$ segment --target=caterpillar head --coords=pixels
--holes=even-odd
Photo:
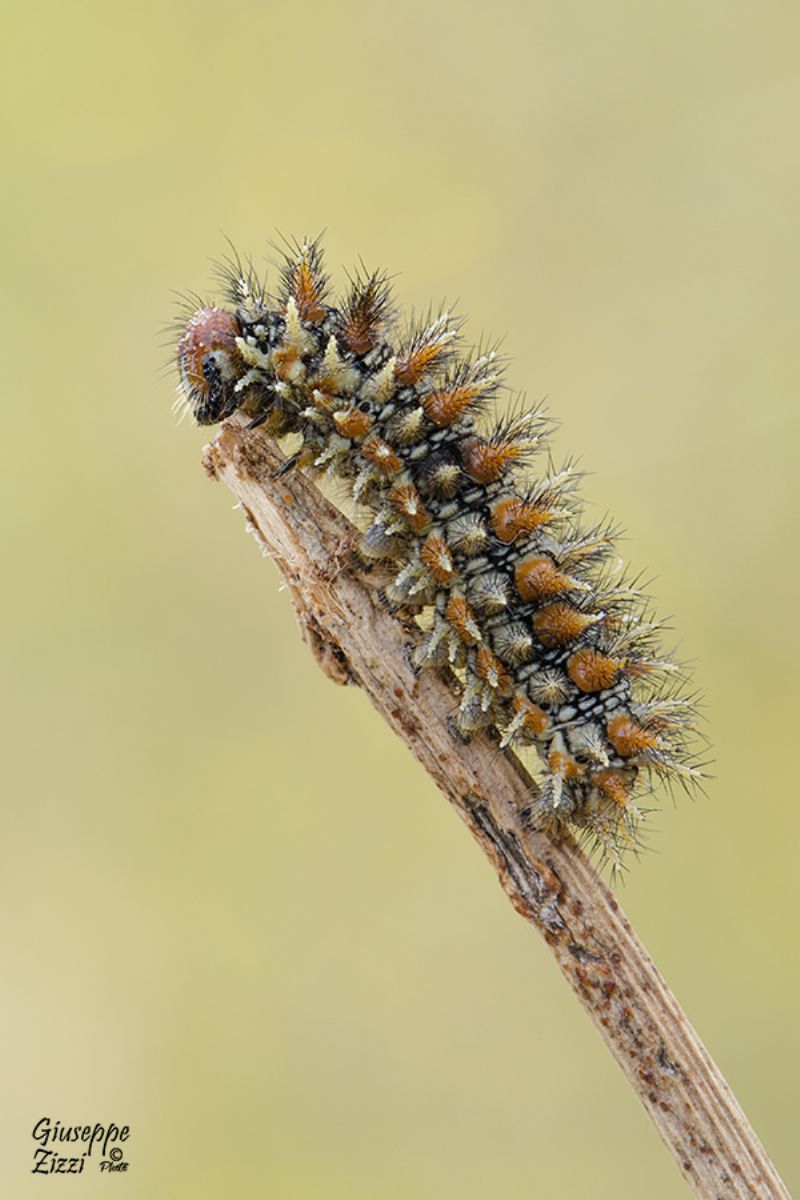
[[[238,321],[233,314],[217,307],[206,307],[192,314],[177,345],[177,359],[181,390],[186,403],[197,423],[203,425],[216,423],[231,415],[238,405],[239,399],[234,386],[242,373],[242,364],[237,342],[242,333]]]

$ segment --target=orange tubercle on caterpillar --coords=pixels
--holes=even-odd
[[[462,447],[462,463],[464,471],[477,483],[486,484],[499,480],[505,471],[523,452],[522,447],[511,442],[502,442],[496,443],[480,438],[473,438]]]
[[[365,279],[356,277],[343,307],[342,334],[345,343],[354,354],[361,356],[367,354],[377,343],[390,312],[389,289],[388,280],[379,272],[374,272]]]
[[[586,587],[579,581],[575,580],[559,569],[549,555],[533,555],[520,560],[515,567],[515,582],[517,590],[523,600],[539,600]]]
[[[294,292],[300,316],[310,322],[315,323],[321,320],[325,313],[325,308],[322,302],[320,285],[307,264],[303,264],[298,271]]]
[[[273,364],[275,372],[279,380],[286,382],[292,381],[299,377],[303,367],[302,360],[298,346],[289,345],[285,348],[274,352],[273,357]]]
[[[480,627],[471,608],[462,596],[454,596],[449,600],[445,610],[445,617],[456,632],[461,641],[470,645],[479,643],[482,637]]]
[[[414,533],[421,534],[431,524],[431,517],[424,505],[417,489],[411,484],[404,484],[393,488],[389,493],[389,502],[405,523]],[[449,550],[445,543],[441,543],[434,556],[436,564],[445,563],[446,576],[444,582],[448,581],[452,574],[452,559],[449,554]],[[425,544],[421,551],[421,557],[425,562]]]
[[[473,400],[479,395],[481,390],[479,384],[463,384],[454,386],[429,393],[422,398],[422,406],[425,413],[433,424],[440,427],[448,426],[464,413]]]
[[[422,562],[428,569],[436,582],[441,585],[447,584],[452,580],[454,572],[454,565],[451,552],[446,542],[440,536],[428,536],[422,546],[420,552],[420,558]],[[452,611],[456,616],[451,621],[456,628],[467,627],[464,623],[471,618],[466,602],[454,603]]]
[[[382,474],[389,476],[398,473],[401,469],[402,464],[390,445],[380,438],[376,436],[371,438],[362,445],[362,452],[365,458],[376,466]]]
[[[493,531],[499,540],[505,543],[511,543],[522,534],[531,532],[553,520],[553,512],[542,505],[529,503],[518,497],[513,496],[504,498],[494,503],[491,510],[491,523]]]
[[[512,684],[511,677],[494,654],[485,646],[479,646],[476,657],[476,668],[478,676],[493,690],[505,695],[510,692]]]
[[[551,726],[551,719],[543,709],[534,703],[525,696],[518,693],[513,696],[513,707],[515,714],[522,717],[523,727],[532,738],[538,737],[545,733]]]
[[[345,438],[360,439],[366,435],[372,426],[372,417],[351,405],[346,409],[333,412],[333,419],[340,434]]]
[[[619,755],[624,758],[630,758],[644,751],[656,748],[659,744],[659,738],[657,734],[645,728],[631,716],[624,712],[614,716],[608,721],[607,728],[609,740]]]
[[[321,268],[321,256],[317,242],[311,243],[305,242],[299,248],[295,262],[288,263],[283,273],[286,294],[294,300],[300,319],[315,325],[323,319],[327,310],[325,302],[327,279]]]
[[[589,693],[598,692],[611,687],[615,684],[625,664],[620,660],[591,648],[577,650],[567,661],[567,674],[572,681],[582,692]]]
[[[598,621],[599,617],[595,614],[585,613],[567,602],[557,602],[539,610],[535,615],[532,622],[534,631],[543,645],[549,648],[565,645],[575,640],[587,629]]]
[[[441,318],[426,329],[415,334],[408,345],[401,348],[397,356],[395,367],[395,377],[398,383],[403,386],[415,385],[427,374],[447,361],[454,331],[449,328],[448,314],[442,314]]]
[[[580,767],[575,759],[561,750],[552,750],[548,758],[548,764],[552,773],[559,776],[564,780],[574,780],[580,775]]]
[[[595,774],[592,778],[592,782],[604,796],[611,800],[621,808],[626,808],[630,801],[631,783],[619,770],[607,769]]]

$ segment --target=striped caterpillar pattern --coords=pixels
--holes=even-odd
[[[658,649],[659,628],[634,580],[627,579],[614,549],[619,532],[607,523],[582,524],[576,493],[579,476],[571,462],[557,467],[544,455],[549,423],[539,408],[499,413],[504,363],[494,347],[460,350],[458,321],[446,310],[404,326],[396,318],[387,275],[359,269],[339,303],[333,304],[318,240],[285,246],[276,293],[270,295],[251,265],[233,256],[220,266],[225,305],[191,303],[181,323],[177,355],[181,400],[199,424],[214,424],[239,411],[270,436],[299,435],[301,445],[286,467],[304,467],[340,479],[363,515],[360,556],[387,571],[386,602],[417,618],[424,632],[414,654],[417,667],[448,667],[461,682],[461,701],[452,724],[463,739],[488,729],[502,747],[531,748],[540,759],[540,788],[531,801],[529,819],[537,826],[570,827],[618,866],[624,849],[637,845],[643,798],[662,780],[688,786],[700,776],[693,749],[695,705],[683,675]],[[530,462],[542,455],[545,469],[534,476]]]

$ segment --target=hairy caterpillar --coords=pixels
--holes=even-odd
[[[459,322],[447,310],[400,329],[385,273],[358,270],[338,305],[332,304],[318,240],[285,247],[277,293],[271,296],[253,268],[234,256],[219,267],[228,306],[192,306],[181,325],[177,353],[181,398],[199,424],[215,424],[238,410],[273,437],[298,434],[302,443],[286,467],[309,467],[344,481],[353,500],[367,513],[359,551],[366,563],[381,563],[389,572],[386,600],[397,609],[418,616],[425,633],[414,654],[418,668],[449,666],[463,683],[454,725],[464,739],[481,729],[493,730],[501,746],[534,747],[542,764],[541,790],[531,802],[531,819],[538,824],[568,825],[586,836],[617,865],[624,848],[635,844],[642,811],[638,799],[662,779],[688,786],[700,776],[693,749],[695,703],[675,665],[658,653],[659,626],[638,589],[621,571],[613,546],[620,532],[607,523],[582,526],[576,496],[579,475],[570,461],[533,478],[528,464],[545,447],[549,424],[539,407],[500,416],[490,410],[503,384],[503,362],[495,348],[459,351]]]

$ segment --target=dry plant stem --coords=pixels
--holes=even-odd
[[[275,562],[288,585],[303,636],[326,673],[338,683],[356,682],[420,761],[461,816],[497,872],[501,884],[516,910],[540,931],[564,974],[698,1197],[777,1198],[789,1195],[741,1108],[606,885],[573,840],[530,831],[521,818],[534,785],[516,758],[485,736],[463,745],[453,737],[449,722],[455,707],[453,683],[428,671],[417,677],[409,664],[408,649],[416,633],[381,606],[377,585],[359,570],[352,554],[355,533],[345,517],[298,471],[275,478],[283,460],[278,449],[234,417],[205,451],[207,473],[225,482],[240,502],[252,531]]]

